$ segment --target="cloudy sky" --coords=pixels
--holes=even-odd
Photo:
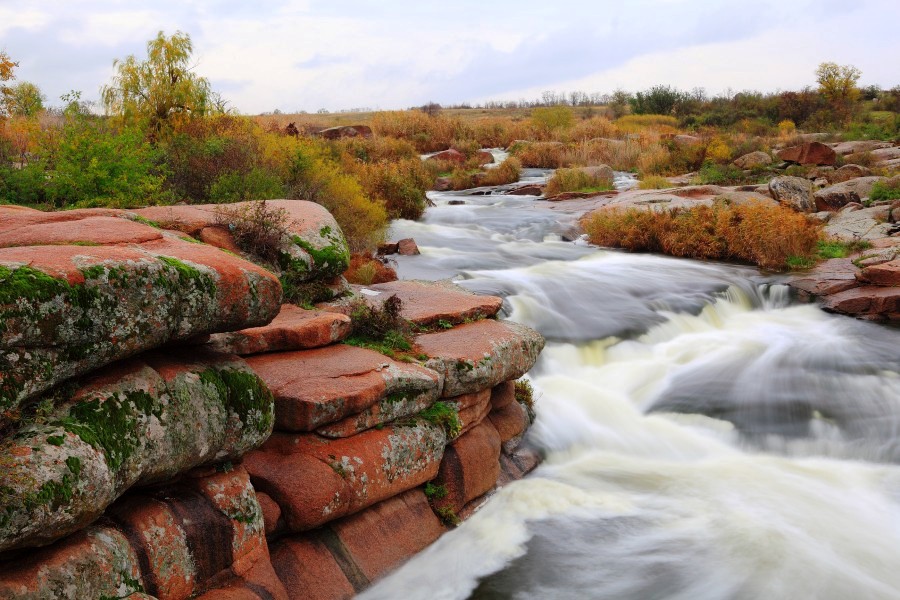
[[[656,84],[721,91],[797,89],[814,83],[814,69],[823,60],[855,65],[863,71],[862,83],[891,87],[900,84],[900,0],[451,0],[230,0],[203,2],[191,0],[0,0],[0,47],[19,63],[18,78],[38,84],[53,105],[68,90],[81,90],[87,99],[97,99],[99,87],[110,80],[113,59],[145,55],[146,42],[160,31],[189,33],[194,43],[195,70],[241,112],[338,110],[356,107],[404,108],[435,100],[443,104],[538,97],[543,90],[601,92],[642,90]]]

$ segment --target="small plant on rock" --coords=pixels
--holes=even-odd
[[[286,209],[273,207],[263,201],[217,207],[216,222],[227,228],[234,238],[236,244],[245,252],[270,265],[276,265],[283,251],[284,240],[289,238],[288,228],[289,218]]]
[[[392,295],[384,301],[380,307],[371,305],[363,299],[359,299],[350,304],[349,314],[352,321],[352,328],[351,335],[345,340],[346,344],[372,349],[394,358],[396,352],[406,352],[412,349],[410,338],[410,327],[407,321],[401,316],[402,302],[398,296]]]

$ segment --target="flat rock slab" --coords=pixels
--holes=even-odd
[[[534,330],[515,322],[487,319],[472,323],[461,325],[445,331],[420,335],[415,340],[416,348],[428,356],[425,366],[442,374],[444,378],[443,397],[450,397],[473,393],[490,388],[505,381],[521,377],[533,366],[544,345],[544,338]]]
[[[270,496],[280,507],[288,530],[295,532],[305,531],[358,511],[429,481],[436,476],[447,439],[444,429],[427,421],[411,419],[410,423],[369,430],[349,438],[331,440],[312,434],[274,434],[263,447],[247,455],[244,462],[256,488]]]
[[[833,312],[856,316],[873,320],[894,321],[900,321],[900,287],[862,286],[856,288],[828,296],[823,300],[823,309]]]
[[[0,502],[0,551],[46,544],[87,526],[132,485],[159,483],[203,464],[237,459],[269,437],[273,421],[272,398],[258,378],[238,357],[193,351],[190,356],[169,352],[164,355],[145,354],[141,360],[122,361],[95,374],[69,394],[59,396],[59,404],[43,423],[27,426],[0,443],[0,454],[9,458],[0,474],[0,488],[5,490]]]
[[[14,245],[0,249],[0,414],[64,380],[169,342],[186,340],[194,336],[261,325],[271,320],[280,308],[281,285],[274,275],[254,264],[203,244],[196,244],[162,235],[158,229],[124,219],[76,211],[65,220],[51,212],[6,210],[0,206],[1,240]]]
[[[438,324],[451,325],[493,316],[498,312],[502,305],[502,299],[495,296],[477,295],[450,282],[432,282],[413,280],[403,280],[355,288],[355,299],[362,299],[374,307],[380,307],[387,298],[395,294],[402,302],[401,317],[417,325],[426,326]],[[327,308],[347,312],[349,303],[344,301],[332,304]]]
[[[857,276],[859,270],[848,257],[841,259],[831,259],[824,261],[808,272],[801,275],[796,275],[789,281],[789,285],[797,289],[815,296],[823,296],[838,293],[858,286]]]
[[[828,223],[825,228],[826,235],[842,241],[875,240],[886,237],[891,233],[892,225],[886,222],[888,214],[888,207],[879,206],[875,207],[853,210],[844,209],[837,213]]]
[[[279,313],[271,323],[263,326],[232,332],[211,335],[207,345],[217,351],[231,353],[243,356],[261,353],[307,349],[327,346],[345,339],[349,335],[351,328],[351,321],[349,317],[342,314],[317,310],[307,310],[291,304],[283,304]]]
[[[342,233],[333,216],[321,205],[311,202],[299,200],[266,200],[267,211],[280,211],[284,218],[285,236],[282,246],[282,267],[291,271],[292,277],[299,281],[306,281],[332,278],[342,273],[349,265],[349,251]],[[242,211],[250,211],[260,200],[226,205],[213,204],[182,206],[161,206],[144,208],[132,211],[136,215],[152,221],[163,227],[177,230],[199,238],[204,229],[215,226],[229,228],[236,226]],[[207,232],[207,242],[221,243],[224,248],[230,249],[231,240],[224,236],[210,237]]]
[[[258,355],[248,358],[247,362],[272,391],[275,397],[276,430],[285,431],[310,431],[334,423],[380,404],[373,418],[362,417],[359,426],[370,427],[400,415],[392,409],[405,407],[404,398],[410,399],[425,395],[429,398],[428,405],[438,396],[443,382],[440,374],[417,365],[398,362],[371,350],[338,344],[333,346],[311,350]],[[335,436],[346,423],[329,430]]]
[[[860,281],[869,284],[883,286],[891,286],[895,287],[900,286],[900,260],[893,260],[893,261],[871,266],[865,267],[859,276]]]

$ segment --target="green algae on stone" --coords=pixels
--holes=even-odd
[[[61,397],[59,405],[44,424],[33,424],[0,443],[0,456],[8,456],[0,473],[0,550],[45,544],[85,526],[132,485],[162,482],[199,465],[237,459],[267,440],[274,422],[274,401],[261,379],[234,356],[209,354],[207,358],[189,365],[176,358],[157,356],[152,359],[155,369],[137,360],[109,371],[77,391]],[[159,372],[169,372],[169,379],[163,379]]]

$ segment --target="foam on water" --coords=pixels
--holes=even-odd
[[[453,235],[435,234],[418,268],[425,269],[462,254],[471,262],[455,274],[469,288],[503,294],[508,317],[542,330],[551,339],[530,376],[537,391],[537,419],[526,440],[546,457],[534,474],[499,491],[477,514],[360,597],[367,599],[625,598],[629,599],[900,598],[900,435],[900,331],[826,314],[813,305],[792,305],[787,290],[749,269],[519,239],[515,223],[527,223],[528,205],[511,203],[500,207],[479,196],[488,209],[512,213],[500,232],[485,221],[458,219],[452,226],[440,215],[417,227],[449,228]]]

